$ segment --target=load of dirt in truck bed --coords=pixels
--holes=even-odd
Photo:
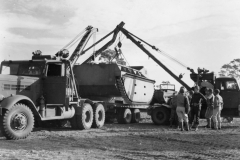
[[[240,155],[240,119],[234,119],[233,123],[223,123],[222,130],[212,130],[206,129],[202,126],[206,125],[205,120],[201,120],[201,126],[197,132],[193,131],[186,132],[181,132],[167,126],[159,126],[152,124],[150,117],[143,113],[142,114],[143,118],[139,124],[122,124],[110,123],[105,125],[100,129],[95,129],[79,131],[68,128],[57,128],[53,129],[45,128],[36,128],[27,139],[14,141],[12,140],[7,140],[3,137],[0,138],[0,159],[82,159],[156,159],[219,159],[239,159]]]

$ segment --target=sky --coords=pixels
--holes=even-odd
[[[240,58],[240,0],[174,0],[7,0],[0,0],[1,4],[0,9],[0,61],[7,60],[26,60],[31,59],[32,52],[36,50],[40,50],[47,55],[53,55],[76,36],[80,32],[89,25],[99,29],[99,31],[96,36],[97,40],[109,33],[121,22],[125,22],[124,28],[173,57],[185,65],[196,70],[198,67],[207,69],[217,74],[220,70],[221,66],[228,63],[234,59]],[[143,66],[147,69],[149,78],[155,80],[157,85],[164,81],[169,81],[174,84],[178,89],[181,85],[177,82],[150,58],[132,43],[122,35],[121,38],[123,53],[127,60],[130,66]],[[193,83],[190,79],[190,72],[185,68],[168,58],[150,48],[146,48],[165,65],[177,75],[184,74],[183,81],[192,87]],[[84,57],[80,57],[79,62],[84,60]],[[90,40],[88,45],[92,44],[94,40]],[[97,49],[102,46],[96,46]],[[90,50],[89,54],[93,53]]]

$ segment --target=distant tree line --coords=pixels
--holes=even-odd
[[[224,64],[221,68],[220,72],[219,73],[220,76],[226,76],[233,77],[239,80],[240,78],[240,58],[232,60],[230,63],[226,64]]]

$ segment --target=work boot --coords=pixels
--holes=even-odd
[[[211,120],[209,119],[207,119],[207,123],[206,128],[211,128]]]
[[[218,128],[220,131],[221,127],[221,122],[218,122]]]
[[[179,122],[179,126],[181,131],[184,131],[183,124],[183,122]]]
[[[189,124],[190,123],[186,122],[185,121],[186,131],[189,131]]]

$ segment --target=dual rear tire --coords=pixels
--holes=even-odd
[[[100,128],[104,125],[105,121],[105,116],[106,118],[105,114],[105,110],[103,105],[99,103],[97,103],[93,105],[93,122],[92,127],[95,128]]]
[[[94,104],[93,107],[88,103],[84,103],[82,107],[75,107],[76,112],[74,116],[71,120],[71,125],[73,129],[86,130],[86,129],[95,128],[100,128],[104,125],[105,121],[105,110],[102,104],[98,103]]]
[[[117,117],[118,123],[123,124],[135,123],[139,123],[139,122],[141,118],[140,114],[140,110],[138,109],[134,109],[130,110],[129,108],[121,108],[117,110]]]

